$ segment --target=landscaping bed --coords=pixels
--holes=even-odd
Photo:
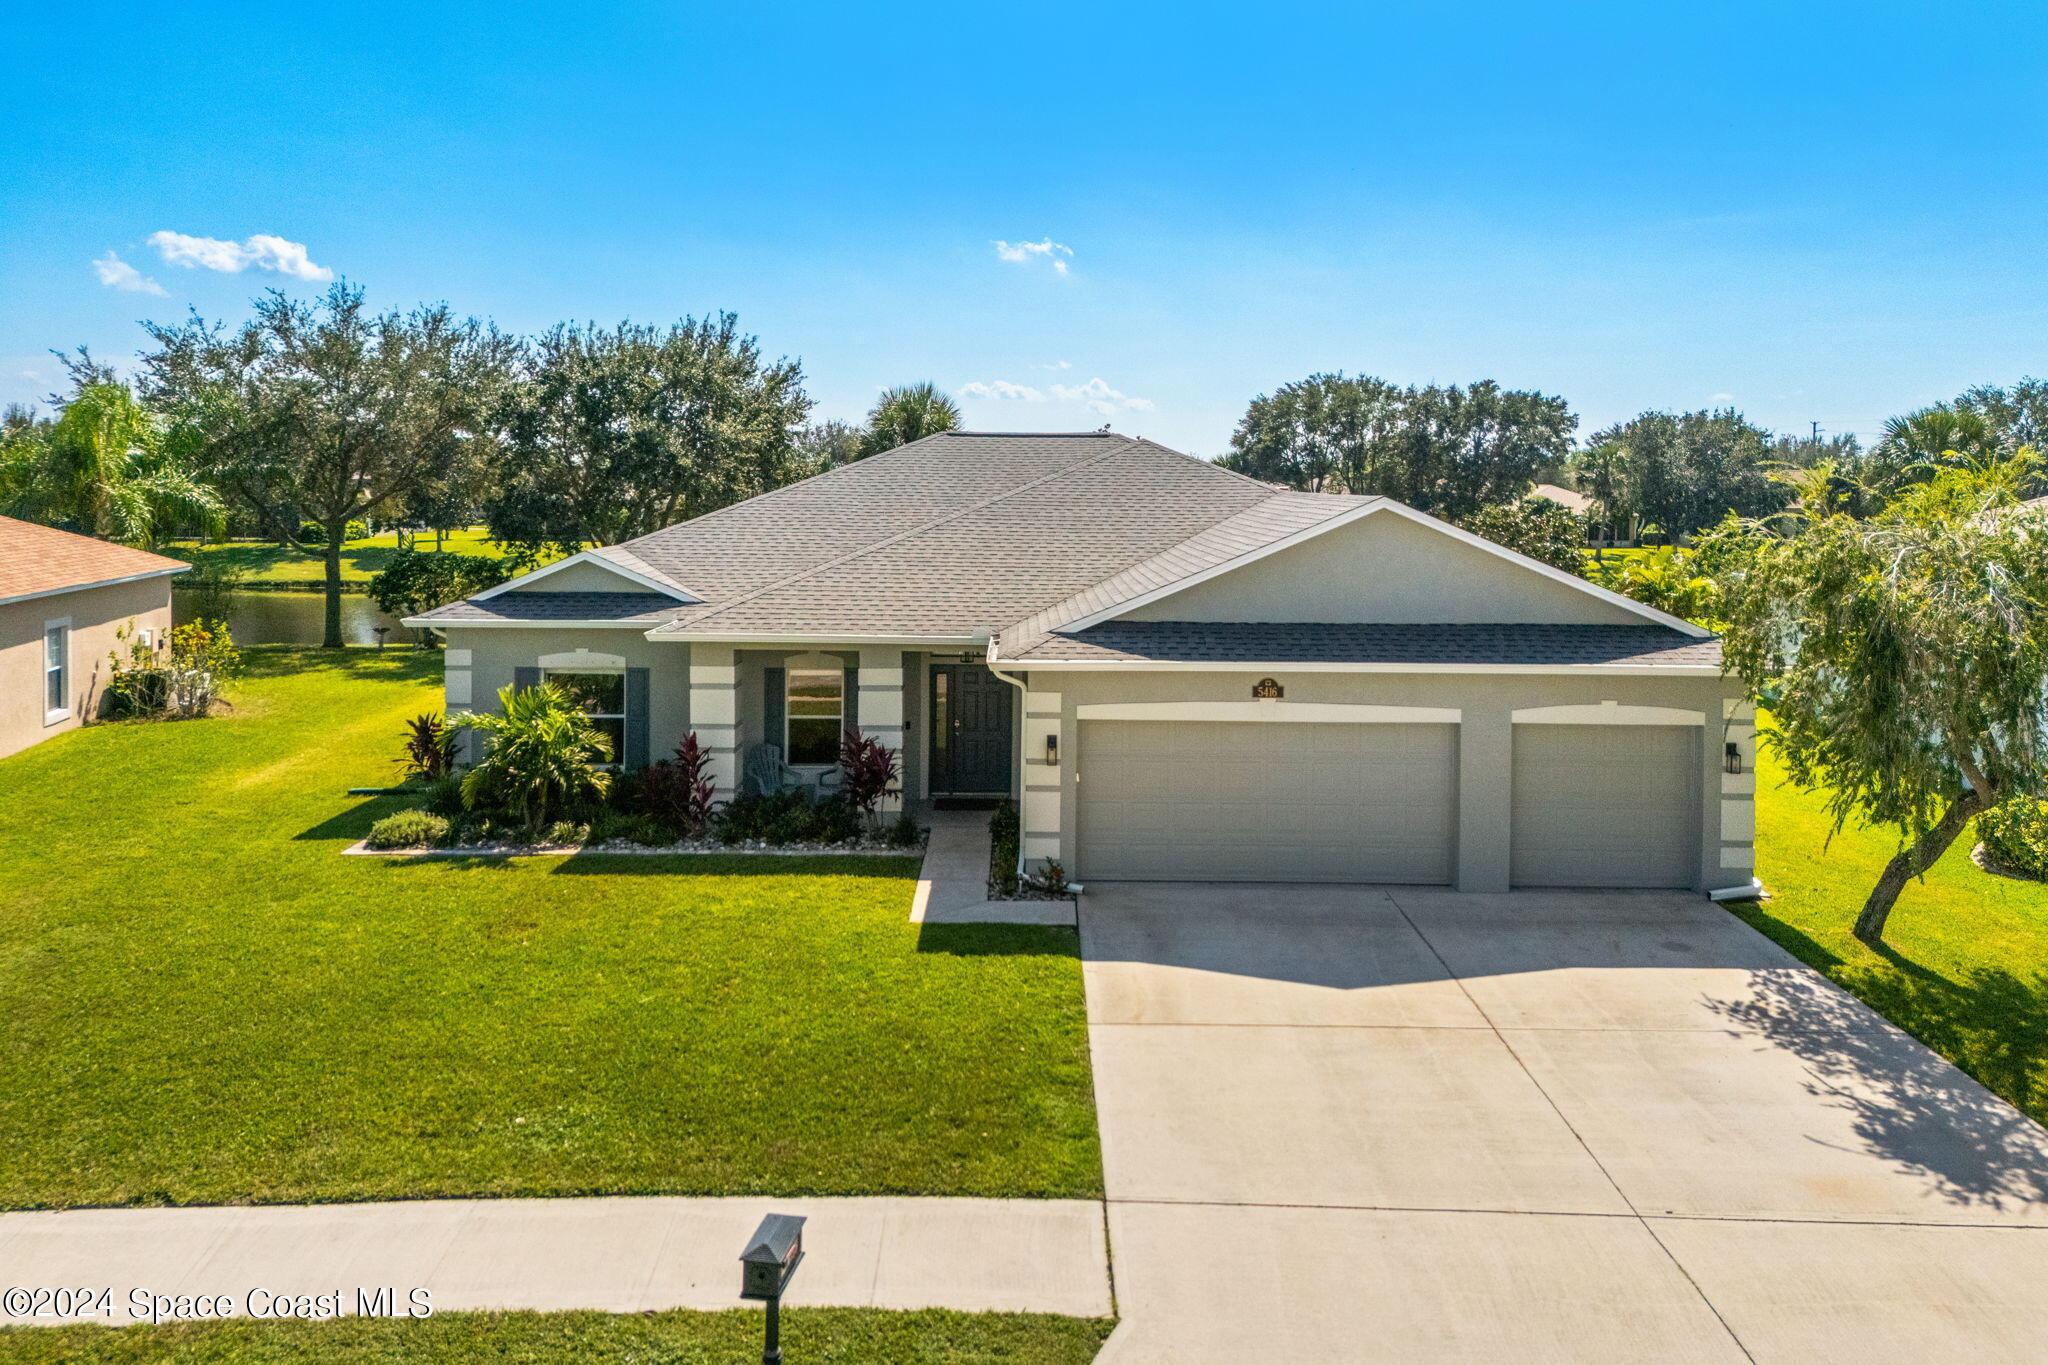
[[[1078,953],[1072,932],[1022,925],[911,925],[916,857],[719,855],[376,859],[334,857],[406,800],[343,795],[389,777],[392,736],[437,698],[439,656],[411,651],[249,649],[230,713],[199,722],[89,726],[0,761],[10,811],[0,830],[0,998],[0,1208],[584,1194],[896,1194],[1097,1197],[1101,1187]]]

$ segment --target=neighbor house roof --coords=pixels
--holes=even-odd
[[[10,602],[179,573],[191,567],[187,563],[139,549],[12,518],[0,517],[0,603]]]
[[[1533,495],[1560,505],[1576,513],[1588,513],[1593,505],[1593,500],[1586,494],[1557,485],[1544,483],[1535,485]]]
[[[621,580],[671,592],[549,593],[541,572],[410,620],[432,626],[643,622],[651,639],[968,641],[999,636],[992,657],[1003,659],[1147,659],[1139,635],[1096,633],[1115,609],[1187,582],[1229,569],[1367,515],[1385,513],[1418,520],[1639,614],[1658,639],[1586,638],[1572,658],[1647,657],[1703,634],[1696,628],[1385,499],[1281,491],[1146,440],[1105,432],[1037,434],[947,432],[576,559],[627,569]],[[1490,658],[1521,649],[1536,664],[1569,652],[1561,635],[1492,637]],[[1241,649],[1256,639],[1300,649],[1301,634],[1339,628],[1292,625],[1289,635],[1221,637],[1210,629],[1200,649]],[[1367,636],[1342,635],[1346,652],[1396,648],[1393,635]],[[1444,647],[1481,651],[1480,637],[1451,634]],[[1182,634],[1171,648],[1195,648],[1196,634]]]

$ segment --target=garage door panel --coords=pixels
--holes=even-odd
[[[1373,881],[1443,884],[1451,878],[1454,819],[1455,728],[1449,726],[1115,722],[1083,722],[1080,747],[1079,874],[1094,879]]]
[[[1511,875],[1516,886],[1691,887],[1697,876],[1699,730],[1693,727],[1526,725],[1515,727]]]

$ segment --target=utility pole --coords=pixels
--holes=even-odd
[[[1812,443],[1818,446],[1819,440],[1820,424],[1816,421],[1810,422]]]

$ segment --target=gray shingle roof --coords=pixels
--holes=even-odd
[[[1511,624],[1355,624],[1110,621],[1067,635],[1051,635],[1007,658],[1026,665],[1036,661],[1281,663],[1372,663],[1490,665],[1720,666],[1720,640],[1700,640],[1661,625],[1628,626]]]
[[[520,591],[500,594],[480,601],[473,599],[440,607],[412,619],[450,623],[497,621],[527,621],[542,622],[576,620],[629,621],[651,627],[668,619],[682,605],[672,598],[656,593],[640,593]]]

